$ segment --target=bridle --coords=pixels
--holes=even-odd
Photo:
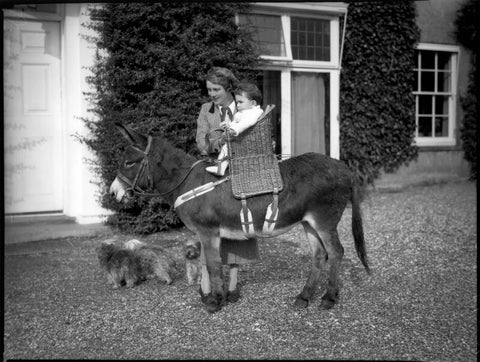
[[[154,186],[149,163],[148,158],[151,147],[152,141],[153,140],[152,136],[148,136],[147,146],[144,152],[136,147],[133,147],[139,151],[144,154],[144,156],[141,162],[140,167],[135,177],[133,182],[129,182],[131,181],[118,170],[117,176],[119,180],[129,186],[125,191],[128,198],[134,195],[142,197],[160,197],[168,195],[176,189],[183,183],[195,166],[205,161],[203,160],[199,160],[192,164],[189,169],[186,173],[181,179],[175,187],[168,191],[163,193],[151,193],[147,192],[137,185],[139,181],[144,175],[146,173],[147,180],[149,189],[153,189]]]

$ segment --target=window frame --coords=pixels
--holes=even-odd
[[[292,138],[293,122],[291,111],[291,92],[292,72],[305,72],[328,73],[330,78],[329,95],[330,99],[329,110],[330,117],[329,128],[329,149],[327,153],[333,158],[340,159],[340,127],[339,123],[340,81],[340,74],[342,55],[341,45],[344,40],[345,23],[348,11],[348,4],[340,3],[255,3],[247,14],[270,15],[280,16],[282,20],[282,28],[286,49],[286,57],[261,55],[262,59],[267,60],[267,64],[263,65],[260,69],[275,71],[280,71],[281,101],[281,122],[280,126],[282,159],[292,154],[293,144]],[[290,17],[299,17],[329,20],[330,26],[330,61],[316,61],[294,60],[292,56],[290,35],[291,31],[290,24]],[[235,20],[239,24],[238,14]],[[343,19],[343,27],[341,27],[341,19]]]
[[[415,48],[417,51],[426,51],[445,52],[450,53],[451,70],[450,88],[450,92],[438,92],[438,90],[430,91],[420,91],[420,77],[417,78],[417,82],[416,90],[412,92],[415,97],[415,141],[416,145],[421,147],[450,146],[456,146],[456,139],[455,135],[456,123],[456,118],[458,70],[458,65],[460,50],[460,46],[428,43],[418,43]],[[419,95],[436,96],[448,96],[448,137],[435,136],[435,130],[432,128],[432,136],[424,137],[418,136],[418,130],[419,126],[418,122],[419,114]],[[414,72],[420,73],[419,68],[413,68]],[[438,67],[436,64],[434,71],[437,76]],[[437,81],[437,77],[435,75],[435,85]],[[436,110],[432,109],[432,113]]]
[[[340,45],[339,32],[339,20],[337,14],[331,15],[323,13],[319,14],[311,13],[304,11],[291,11],[291,9],[259,9],[253,8],[247,13],[253,15],[277,16],[280,17],[285,46],[285,56],[260,55],[261,59],[270,61],[271,65],[284,66],[291,66],[307,68],[338,69],[340,65],[339,62],[339,49]],[[330,61],[323,61],[301,60],[293,59],[291,39],[291,17],[300,18],[311,19],[328,20],[330,29]],[[239,24],[239,18],[237,14],[236,19],[236,24]]]

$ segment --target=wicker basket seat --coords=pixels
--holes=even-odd
[[[280,172],[277,159],[272,149],[271,122],[271,112],[275,106],[269,104],[257,123],[236,137],[229,137],[227,139],[230,161],[230,172],[233,196],[237,198],[247,197],[269,193],[278,192],[283,189],[283,183]]]

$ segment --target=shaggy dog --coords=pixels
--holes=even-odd
[[[186,244],[184,254],[185,258],[186,272],[187,281],[188,285],[196,285],[200,284],[201,278],[201,269],[200,256],[201,246],[200,242],[192,240],[188,240]]]
[[[172,266],[172,262],[160,252],[160,249],[153,249],[146,244],[134,239],[125,243],[123,247],[110,243],[102,243],[97,249],[97,253],[100,266],[107,274],[108,281],[112,284],[114,289],[117,289],[123,285],[130,288],[142,281],[156,277],[160,280],[168,284],[173,283],[168,271]]]
[[[133,250],[143,248],[143,247],[147,247],[148,245],[147,243],[140,241],[136,239],[132,239],[127,241],[123,244],[126,249]]]

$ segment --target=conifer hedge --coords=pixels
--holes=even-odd
[[[99,35],[93,40],[97,49],[96,63],[88,80],[94,91],[87,95],[92,104],[93,119],[83,119],[91,134],[89,137],[79,137],[93,152],[96,157],[93,166],[94,170],[100,177],[100,202],[103,207],[116,212],[106,222],[125,231],[137,233],[151,233],[177,225],[179,221],[171,207],[159,198],[149,199],[137,199],[126,205],[118,204],[108,193],[108,187],[115,177],[118,165],[126,145],[113,123],[119,122],[145,133],[154,135],[161,134],[173,142],[176,146],[193,154],[197,152],[195,140],[196,122],[201,105],[208,100],[203,78],[212,66],[223,66],[232,70],[238,78],[256,79],[259,71],[254,71],[259,61],[258,53],[248,34],[236,26],[233,19],[236,13],[246,11],[250,5],[245,3],[196,2],[157,2],[153,3],[110,3],[90,8],[90,27]]]
[[[420,33],[415,21],[415,9],[412,1],[397,1],[393,2],[349,2],[340,87],[340,157],[355,171],[360,182],[364,184],[373,183],[382,170],[393,173],[399,166],[416,158],[419,150],[414,144],[415,126],[415,104],[412,92],[413,88],[414,46],[418,42]]]

